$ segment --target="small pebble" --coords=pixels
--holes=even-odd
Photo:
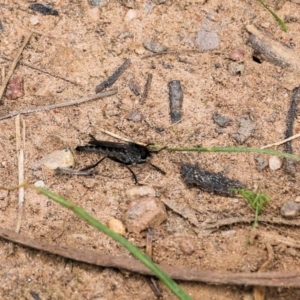
[[[143,116],[141,112],[136,110],[131,112],[126,116],[126,118],[127,120],[132,121],[137,123],[142,121],[143,120]]]
[[[281,159],[280,159],[276,156],[271,156],[269,159],[269,166],[270,170],[274,170],[273,171],[280,169],[282,165],[282,163]]]
[[[137,16],[137,11],[133,9],[129,9],[126,14],[124,18],[125,23],[126,22],[129,22],[136,18]]]
[[[103,7],[104,6],[108,3],[108,0],[91,0],[89,1],[90,5],[95,6]]]
[[[297,196],[295,200],[295,202],[300,203],[300,196]]]
[[[38,16],[32,15],[34,16],[30,17],[29,22],[30,20],[31,25],[35,26],[36,25],[39,23],[39,19]]]
[[[69,168],[74,166],[74,158],[70,150],[68,149],[64,149],[66,150],[59,150],[52,153],[44,157],[41,161],[43,164],[45,166],[50,169],[54,170],[58,168]]]
[[[232,136],[239,144],[243,144],[253,133],[256,127],[256,125],[251,119],[249,115],[244,115],[238,118],[239,125],[239,128],[237,133],[232,134]]]
[[[243,62],[245,57],[245,52],[243,50],[239,49],[235,49],[231,52],[230,57],[230,59],[238,62]]]
[[[148,50],[154,53],[161,53],[167,51],[168,47],[167,47],[156,40],[152,39],[147,39],[143,42],[143,46]]]
[[[230,62],[228,68],[229,73],[234,76],[239,75],[241,75],[244,71],[244,64],[243,64],[236,62]]]
[[[112,230],[120,235],[125,236],[126,232],[124,224],[119,220],[117,219],[111,218],[113,219],[110,219],[107,223],[108,227]]]
[[[148,197],[132,201],[128,210],[126,214],[126,223],[128,231],[131,232],[139,233],[144,230],[148,228],[158,226],[167,219],[167,216],[164,205],[154,197]]]
[[[264,170],[268,165],[268,164],[262,157],[258,156],[259,157],[255,157],[255,159],[256,169],[260,172]]]
[[[218,113],[214,113],[213,115],[213,119],[215,123],[219,125],[221,127],[225,127],[229,125],[232,121],[231,119],[225,116],[219,115]]]
[[[15,100],[23,96],[24,96],[23,81],[24,83],[23,77],[19,76],[14,76],[9,82],[6,91],[6,95],[7,99],[11,100]]]
[[[179,246],[180,250],[185,254],[190,255],[194,253],[195,251],[195,249],[194,244],[192,240],[187,238],[188,239],[184,239],[180,241]]]
[[[126,189],[126,194],[130,199],[134,199],[138,197],[142,197],[147,196],[154,197],[156,196],[156,192],[155,191],[152,187],[144,185],[140,186],[136,186],[131,188],[127,190]]]
[[[284,203],[284,204],[281,209],[281,215],[286,218],[296,218],[300,213],[300,204],[292,201],[291,201]]]
[[[201,51],[205,51],[212,50],[218,47],[220,43],[218,35],[216,32],[211,32],[203,30],[202,30],[200,31],[199,31],[196,38],[195,43]]]
[[[136,81],[132,79],[131,81],[130,79],[129,86],[130,89],[136,96],[141,95],[142,91],[141,87],[140,86]]]
[[[34,185],[34,186],[39,187],[45,187],[45,184],[43,180],[39,180],[35,182]]]

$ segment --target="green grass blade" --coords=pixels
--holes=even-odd
[[[237,152],[258,153],[271,155],[274,155],[291,159],[296,161],[300,161],[300,156],[283,152],[277,151],[270,149],[253,148],[239,147],[185,147],[181,148],[177,147],[168,147],[164,150],[171,151],[176,151],[181,152],[185,151],[200,152]],[[154,149],[161,149],[162,147],[154,145],[155,146],[149,146],[149,148]]]
[[[104,233],[112,238],[116,241],[123,245],[126,249],[146,266],[167,286],[179,299],[186,300],[191,300],[192,298],[183,290],[165,273],[148,257],[136,247],[124,238],[110,229],[106,226],[94,218],[81,208],[78,206],[70,202],[66,199],[55,193],[48,190],[44,188],[38,187],[33,187],[41,193],[65,207],[71,210],[78,216],[85,221],[100,231]]]
[[[285,32],[289,31],[287,26],[276,13],[271,10],[268,5],[263,2],[262,0],[258,0],[264,8],[268,10],[273,16],[280,25]]]

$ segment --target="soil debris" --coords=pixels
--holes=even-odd
[[[192,165],[187,163],[183,163],[181,167],[181,173],[183,180],[187,185],[191,186],[196,187],[207,192],[210,192],[226,196],[234,196],[235,192],[230,189],[237,188],[245,188],[245,185],[239,181],[230,179],[220,173],[216,173],[210,172],[201,168],[197,165]]]
[[[108,87],[112,86],[131,64],[131,60],[130,59],[126,59],[120,67],[106,80],[98,85],[95,90],[96,93],[99,93]]]
[[[183,96],[183,92],[181,86],[181,82],[178,80],[173,80],[168,83],[169,88],[169,92],[170,110],[171,122],[172,124],[176,123],[180,121],[182,117],[182,112]]]
[[[43,15],[49,15],[58,16],[59,14],[57,10],[43,4],[38,3],[34,3],[29,6],[30,9]]]

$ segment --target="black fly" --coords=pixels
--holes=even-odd
[[[119,143],[107,141],[98,140],[90,134],[91,139],[88,143],[88,145],[82,146],[77,146],[74,150],[85,152],[93,152],[100,153],[106,155],[96,163],[79,171],[85,171],[89,169],[94,168],[99,164],[105,159],[108,158],[114,161],[126,166],[133,176],[135,183],[139,183],[134,172],[130,169],[129,165],[134,165],[147,163],[149,164],[160,173],[165,174],[165,172],[158,167],[147,161],[151,157],[151,153],[147,147],[131,142],[123,143]],[[161,150],[154,153],[161,151]]]

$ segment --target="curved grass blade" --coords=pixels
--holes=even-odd
[[[288,31],[288,27],[287,26],[276,13],[271,10],[268,5],[263,2],[262,0],[258,0],[265,9],[269,11],[280,25],[282,29],[286,32]]]
[[[123,245],[126,249],[146,266],[167,286],[179,299],[186,300],[191,300],[192,298],[183,290],[179,287],[175,281],[174,281],[164,272],[148,257],[136,247],[124,238],[110,229],[106,226],[94,218],[81,208],[78,206],[72,203],[63,197],[59,195],[44,188],[40,187],[30,186],[33,188],[53,200],[65,207],[71,210],[78,216],[85,221],[100,231],[104,233],[112,238],[116,241]]]

